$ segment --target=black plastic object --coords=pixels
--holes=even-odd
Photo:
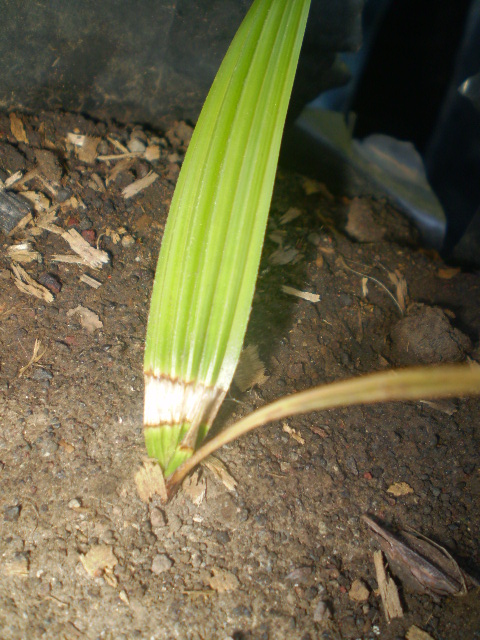
[[[219,65],[241,21],[251,4],[251,0],[110,0],[49,0],[41,3],[36,0],[0,0],[0,108],[33,110],[58,108],[83,112],[102,119],[108,118],[165,126],[175,119],[196,120]],[[305,102],[342,80],[329,72],[337,51],[359,48],[361,35],[360,16],[364,0],[313,0],[291,111],[293,115],[299,112]]]

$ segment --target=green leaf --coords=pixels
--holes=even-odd
[[[239,358],[251,308],[273,188],[282,133],[308,12],[310,0],[256,0],[242,23],[213,83],[191,140],[173,197],[160,253],[152,296],[145,349],[145,375],[146,389],[144,424],[148,452],[157,458],[168,474],[177,463],[173,459],[188,457],[208,430],[229,387]]]

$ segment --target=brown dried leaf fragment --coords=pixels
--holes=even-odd
[[[24,125],[22,119],[14,113],[10,113],[10,128],[13,136],[16,138],[17,142],[21,142],[29,145],[29,141],[25,131]]]
[[[406,634],[406,640],[434,640],[432,636],[415,625],[412,625],[408,630]]]
[[[139,469],[135,475],[135,482],[138,495],[143,502],[147,503],[155,496],[159,496],[162,502],[166,503],[168,499],[164,476],[161,468],[157,461],[152,460],[148,460],[143,463],[143,466]]]
[[[113,552],[112,547],[102,544],[98,545],[94,545],[85,555],[80,554],[80,561],[88,575],[91,577],[101,577],[103,573],[111,571],[116,565],[118,561]]]
[[[243,392],[247,391],[256,385],[263,385],[270,377],[265,375],[265,366],[259,356],[258,345],[248,345],[241,353],[234,376],[233,380],[237,387]]]

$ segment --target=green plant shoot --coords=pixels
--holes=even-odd
[[[239,29],[222,63],[202,110],[185,158],[171,205],[159,257],[150,307],[144,360],[145,388],[144,432],[148,455],[158,460],[167,477],[198,448],[209,429],[230,385],[240,354],[251,308],[275,177],[283,128],[311,0],[255,0]]]

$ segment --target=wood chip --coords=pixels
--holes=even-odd
[[[135,196],[142,191],[154,183],[158,179],[158,174],[152,171],[150,171],[146,176],[133,182],[122,190],[122,194],[125,199],[128,199]]]
[[[209,470],[217,479],[221,481],[228,491],[235,491],[237,484],[237,482],[228,471],[226,467],[222,461],[215,456],[211,455],[204,460],[201,464]]]
[[[11,268],[15,278],[14,282],[19,290],[28,295],[32,295],[49,303],[53,302],[54,298],[51,292],[46,288],[34,280],[19,264],[13,263]]]
[[[109,256],[105,251],[92,247],[74,228],[67,231],[62,231],[62,236],[66,242],[70,245],[71,249],[81,257],[83,261],[83,263],[93,268],[101,268],[103,264],[109,263]]]
[[[40,252],[34,250],[31,242],[24,242],[8,247],[7,252],[7,256],[12,260],[18,263],[27,263],[35,261],[42,263],[42,258]]]
[[[436,274],[438,278],[445,279],[451,279],[458,275],[461,271],[462,270],[458,267],[444,267],[438,269]]]
[[[257,345],[250,345],[241,351],[240,358],[234,376],[233,381],[240,391],[244,392],[256,385],[262,385],[269,379],[265,374],[265,365],[260,359]]]
[[[22,119],[14,113],[10,113],[10,126],[12,134],[16,138],[17,142],[21,142],[29,145],[29,141],[27,137]]]
[[[284,225],[302,215],[302,210],[298,208],[292,207],[288,209],[286,213],[281,216],[280,220],[280,224]]]
[[[397,587],[392,578],[388,576],[384,565],[382,552],[378,550],[374,552],[374,562],[376,573],[376,577],[383,606],[384,614],[388,624],[392,619],[403,617],[403,610],[401,604]]]
[[[307,178],[302,178],[302,186],[306,195],[311,195],[317,193],[321,193],[327,196],[330,200],[334,199],[332,195],[324,184],[313,179]]]
[[[103,328],[103,322],[99,318],[97,314],[89,309],[80,305],[75,308],[67,311],[67,316],[70,317],[73,315],[78,315],[80,318],[80,323],[90,334],[97,330]]]
[[[68,142],[73,145],[79,147],[83,146],[86,136],[84,135],[71,132],[68,132],[66,138],[67,142]]]
[[[17,171],[17,172],[8,177],[5,181],[4,185],[6,189],[10,188],[18,182],[23,176],[23,172],[21,171]]]
[[[122,173],[128,171],[133,164],[133,159],[129,158],[124,158],[113,167],[109,172],[105,180],[107,187],[111,182],[115,181],[118,176]],[[101,157],[98,158],[101,159]]]
[[[155,460],[148,460],[143,463],[143,466],[139,469],[135,475],[135,482],[138,494],[140,498],[144,503],[148,503],[155,496],[159,496],[162,502],[166,503],[168,499],[164,476],[160,466]]]
[[[271,264],[278,266],[298,262],[301,258],[300,252],[297,249],[285,247],[285,248],[280,247],[270,255],[269,260]]]
[[[210,587],[214,590],[220,593],[231,591],[238,589],[240,583],[234,574],[226,570],[213,567],[212,572],[213,576],[208,581]]]
[[[84,265],[85,263],[83,259],[77,256],[69,254],[53,254],[51,258],[52,262],[57,262],[69,264],[75,264]]]
[[[83,275],[79,278],[81,282],[82,282],[95,289],[98,289],[101,285],[102,287],[102,283],[97,280],[86,274],[81,274]]]
[[[408,483],[404,482],[398,482],[394,483],[388,487],[387,492],[395,496],[395,497],[399,497],[407,495],[414,493],[413,489]]]
[[[420,403],[424,404],[432,409],[439,411],[449,416],[451,416],[456,413],[458,409],[454,402],[450,400],[438,400],[434,401],[424,400],[420,400]]]
[[[407,296],[407,283],[405,279],[399,271],[395,269],[395,272],[388,272],[389,279],[395,287],[397,303],[402,312],[405,312],[406,308]]]
[[[6,235],[12,235],[19,230],[25,227],[32,219],[32,208],[29,202],[12,192],[4,191],[0,191],[0,230]]]
[[[49,210],[51,206],[50,200],[42,193],[37,191],[22,191],[22,197],[26,198],[32,205],[34,210],[40,213],[45,212]]]
[[[303,445],[305,444],[305,440],[298,434],[296,430],[289,426],[288,423],[284,422],[282,426],[284,432],[288,433],[290,436],[300,444]]]
[[[434,640],[432,636],[426,632],[414,625],[412,625],[408,630],[406,634],[406,640]]]
[[[27,554],[19,552],[11,555],[3,554],[1,569],[3,575],[11,577],[24,577],[28,576],[29,562]]]
[[[303,291],[297,289],[286,285],[282,285],[282,291],[287,294],[315,303],[320,301],[320,295],[307,292]]]

